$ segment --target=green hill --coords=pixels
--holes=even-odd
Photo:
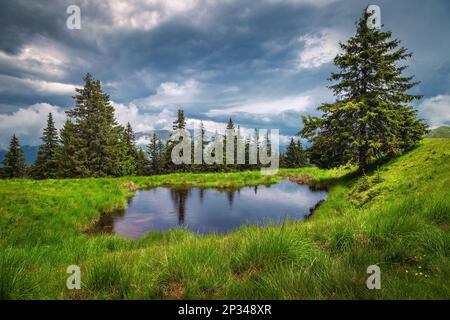
[[[450,138],[450,127],[448,126],[442,126],[432,130],[428,133],[426,137],[429,138]]]
[[[267,299],[450,299],[450,139],[429,139],[407,154],[379,167],[375,172],[360,176],[351,169],[322,170],[315,168],[282,170],[280,176],[267,178],[256,172],[209,174],[178,174],[162,176],[111,179],[23,180],[3,180],[0,187],[0,299],[104,299],[218,299],[222,298]],[[100,217],[100,213],[125,205],[132,186],[144,187],[162,185],[223,186],[237,184],[255,184],[271,182],[287,177],[298,180],[328,185],[329,191],[327,199],[309,220],[299,222],[289,221],[282,225],[261,228],[247,226],[225,235],[197,235],[181,229],[164,232],[153,232],[135,241],[107,234],[97,235],[87,232]],[[73,263],[81,267],[82,289],[70,291],[65,286],[67,277],[66,268]],[[381,270],[381,290],[370,290],[366,288],[367,268],[377,264]]]

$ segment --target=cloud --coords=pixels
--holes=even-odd
[[[212,116],[225,115],[229,115],[242,113],[261,114],[270,114],[275,115],[283,112],[288,110],[303,111],[311,106],[311,97],[306,95],[295,96],[287,97],[275,100],[270,100],[262,99],[258,101],[251,101],[245,102],[240,105],[234,107],[222,109],[213,109],[207,112],[207,115]]]
[[[38,76],[47,77],[62,78],[66,73],[66,66],[71,62],[67,52],[64,50],[55,42],[43,37],[35,37],[37,38],[23,46],[17,54],[11,54],[0,51],[0,65],[3,71],[8,70],[14,70],[21,73],[31,73]]]
[[[418,107],[419,115],[428,121],[433,128],[443,125],[450,125],[450,95],[438,95],[433,97],[425,99]]]
[[[266,115],[260,119],[264,122],[270,122],[271,120],[270,116],[277,115],[288,111],[301,112],[314,109],[321,99],[329,98],[330,94],[325,89],[317,88],[305,92],[301,94],[278,98],[262,97],[254,100],[250,99],[232,107],[220,109],[211,109],[205,115],[212,116],[229,115],[245,113],[260,115]]]
[[[66,95],[70,96],[75,93],[75,89],[78,85],[56,82],[52,82],[43,80],[27,79],[18,78],[10,76],[4,75],[0,75],[0,93],[11,94],[11,93],[20,94],[20,93],[33,94],[40,96],[49,95]]]
[[[150,30],[156,27],[163,22],[177,15],[193,9],[197,7],[201,1],[195,0],[137,0],[123,1],[107,0],[105,3],[107,8],[106,9],[110,14],[113,27],[123,29],[127,29]]]
[[[324,29],[317,34],[307,34],[299,38],[299,40],[304,46],[302,50],[299,54],[298,67],[300,69],[307,69],[318,68],[324,64],[332,62],[334,58],[339,52],[339,40],[343,37],[340,33],[334,30]]]
[[[172,110],[164,109],[159,112],[153,112],[153,113],[142,111],[133,102],[127,105],[114,102],[111,102],[115,109],[115,115],[118,123],[124,126],[128,123],[132,125],[134,132],[147,132],[152,130],[171,129],[172,127],[172,122],[175,118],[175,114]]]
[[[21,144],[34,145],[40,144],[40,138],[42,134],[42,131],[46,124],[48,115],[51,111],[57,128],[61,128],[66,117],[65,112],[60,107],[51,105],[46,103],[39,103],[27,107],[21,108],[11,114],[0,114],[0,146],[2,149],[7,148],[11,136],[15,133],[20,140]]]
[[[135,100],[134,103],[138,104],[145,108],[149,108],[173,106],[184,104],[191,102],[197,96],[200,91],[200,83],[193,79],[189,79],[181,83],[173,82],[164,82],[159,85],[156,91],[156,93],[145,98]]]

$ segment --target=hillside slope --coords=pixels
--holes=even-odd
[[[111,235],[94,235],[85,233],[103,210],[126,205],[126,196],[132,194],[123,187],[124,182],[132,182],[139,186],[168,184],[184,184],[211,186],[268,182],[256,172],[227,174],[177,175],[112,179],[78,179],[41,181],[21,180],[2,181],[0,191],[0,298],[121,299],[245,298],[250,299],[389,299],[397,298],[450,299],[450,231],[450,139],[430,139],[411,152],[382,166],[374,172],[362,177],[347,169],[325,170],[306,168],[282,171],[282,176],[269,178],[272,182],[286,175],[300,180],[329,185],[328,198],[310,219],[303,222],[286,221],[285,225],[260,228],[248,226],[226,235],[197,236],[187,231],[152,232],[136,242]],[[65,287],[67,265],[78,264],[82,271],[82,290],[69,291]],[[381,290],[366,289],[367,267],[375,264],[381,268]]]
[[[448,126],[442,126],[432,130],[428,133],[426,137],[429,138],[450,138],[450,127]]]

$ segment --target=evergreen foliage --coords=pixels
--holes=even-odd
[[[300,141],[295,142],[292,137],[285,153],[281,156],[281,167],[288,168],[296,168],[306,166],[308,163],[306,153],[301,144]]]
[[[19,140],[14,133],[10,142],[9,148],[4,160],[3,159],[2,176],[5,178],[23,178],[26,174],[26,167],[23,150],[21,149]]]
[[[39,179],[54,178],[58,178],[58,171],[59,167],[58,164],[59,160],[58,158],[60,145],[59,144],[58,130],[56,129],[52,114],[53,113],[49,113],[47,121],[47,125],[43,132],[41,139],[43,143],[39,147],[36,161],[32,167],[30,173],[32,177]]]
[[[391,32],[368,28],[366,23],[367,16],[366,12],[357,24],[357,33],[341,46],[343,53],[336,56],[334,63],[341,71],[331,74],[330,80],[337,82],[329,87],[336,97],[335,103],[326,103],[317,108],[323,113],[322,118],[312,117],[303,117],[304,127],[299,134],[312,142],[311,153],[312,161],[324,167],[334,167],[349,163],[357,163],[361,170],[365,170],[371,162],[385,160],[401,154],[417,145],[426,132],[426,126],[423,121],[416,118],[417,111],[411,106],[411,102],[421,97],[407,92],[419,82],[413,82],[413,76],[402,75],[407,66],[401,63],[412,56],[405,47],[399,47],[401,41],[391,38]]]

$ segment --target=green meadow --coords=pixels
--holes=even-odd
[[[0,180],[0,299],[306,299],[450,299],[450,139],[430,139],[423,141],[419,147],[365,175],[360,175],[352,168],[325,170],[315,168],[285,169],[275,176],[263,176],[258,172],[203,174],[179,174],[145,177],[42,180]],[[89,233],[101,215],[126,205],[126,200],[136,189],[157,186],[189,186],[222,188],[273,183],[284,178],[326,186],[329,191],[327,199],[310,218],[304,221],[286,221],[282,225],[259,228],[249,225],[226,235],[197,235],[182,229],[150,233],[135,241],[108,234]],[[381,268],[381,290],[370,290],[366,288],[367,267],[376,264]],[[66,289],[67,269],[69,265],[81,266],[81,290]]]

